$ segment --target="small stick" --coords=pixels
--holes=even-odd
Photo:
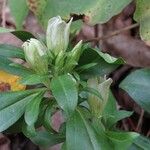
[[[149,137],[150,135],[150,130],[149,130],[146,136],[147,137]]]
[[[6,17],[5,15],[6,11],[5,13],[6,5],[6,0],[3,0],[2,11],[2,27],[6,27]]]
[[[143,108],[141,111],[141,113],[136,127],[136,131],[141,132],[141,128],[143,120],[144,112]]]
[[[139,25],[140,24],[137,23],[133,24],[124,28],[117,30],[105,36],[92,38],[84,41],[85,43],[90,42],[104,40],[116,35],[128,30],[130,30],[139,26]]]
[[[127,124],[126,126],[126,121],[124,120],[122,120],[122,124],[124,128],[125,131],[128,131],[129,130]]]

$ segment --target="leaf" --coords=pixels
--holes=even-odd
[[[150,69],[141,69],[137,70],[133,72],[124,79],[120,85],[120,87],[124,90],[132,97],[134,101],[142,107],[145,111],[150,112],[150,89],[149,91],[150,87]]]
[[[97,77],[107,75],[113,71],[122,64],[123,64],[123,61],[121,59],[117,59],[108,55],[111,59],[115,59],[115,61],[111,61],[106,59],[104,55],[103,57],[99,52],[100,51],[90,48],[86,48],[82,54],[81,56],[78,64],[79,64],[77,68],[76,68],[77,70],[79,66],[79,70],[82,66],[84,66],[88,64],[94,63],[96,64],[92,67],[86,69],[81,72],[78,73],[81,75],[81,78],[86,79],[90,78],[94,76],[99,76]]]
[[[135,138],[136,139],[139,135],[140,134],[133,132],[121,132],[107,131],[106,134],[107,137],[112,141],[114,145],[114,149],[116,150],[120,150],[121,147],[121,150],[127,150],[133,142]]]
[[[39,89],[41,88],[38,89],[31,90],[19,91],[15,91],[11,92],[13,91],[5,92],[1,92],[0,95],[0,105],[1,103],[0,107],[0,111],[1,110],[13,104],[14,103],[15,103],[19,100],[23,99],[28,96],[32,94],[38,92],[46,90],[43,88]]]
[[[64,142],[65,138],[63,135],[55,134],[51,134],[45,131],[39,131],[35,137],[31,138],[31,141],[36,144],[41,146],[46,147],[52,146],[57,144],[60,143]]]
[[[55,16],[60,15],[61,15],[61,17],[65,19],[69,19],[70,18],[70,14],[78,14],[76,15],[84,14],[86,17],[86,21],[91,24],[104,23],[108,21],[112,16],[116,15],[121,12],[124,7],[128,5],[131,1],[132,0],[123,0],[118,3],[118,0],[91,0],[70,0],[48,0],[46,4],[45,5],[45,1],[39,0],[36,2],[35,2],[33,6],[35,6],[35,10],[32,9],[38,17],[39,16],[41,23],[46,27],[48,19]],[[35,12],[37,11],[41,13],[39,13]],[[42,8],[41,6],[42,3]]]
[[[12,45],[1,44],[0,47],[0,56],[8,57],[13,58],[18,58],[25,59],[23,50],[21,48],[17,47],[16,47]]]
[[[29,32],[20,30],[18,30],[11,32],[11,33],[24,42],[30,39],[31,38],[35,38],[35,36]]]
[[[134,14],[134,18],[139,24],[140,22],[140,33],[142,40],[143,40],[148,44],[150,44],[150,1],[148,0],[136,0],[136,10]]]
[[[31,138],[36,136],[37,134],[37,133],[35,129],[34,124],[30,125],[28,125],[24,122],[22,126],[22,131],[24,135],[28,138]]]
[[[116,123],[121,120],[125,118],[129,117],[134,113],[130,111],[120,110],[116,112],[113,119],[113,122]]]
[[[115,124],[119,121],[132,115],[133,112],[122,110],[118,110],[116,106],[116,101],[113,95],[112,96],[112,92],[109,92],[109,96],[107,104],[103,112],[103,116],[105,121],[105,127],[109,129],[113,127],[114,127]]]
[[[16,27],[19,29],[22,28],[22,24],[24,20],[28,13],[28,8],[26,2],[26,0],[9,0],[8,2],[9,8],[10,6],[11,13],[14,18],[16,23]]]
[[[35,74],[31,74],[33,75],[30,75],[23,77],[20,81],[21,84],[27,85],[31,85],[38,84],[46,82],[46,80],[50,80],[48,78],[48,76]]]
[[[67,149],[70,150],[100,150],[101,148],[100,138],[99,140],[94,130],[93,129],[84,118],[80,111],[78,110],[76,110],[74,114],[72,116],[67,122],[66,127],[66,141]]]
[[[45,129],[52,133],[55,132],[52,127],[51,125],[52,121],[51,123],[52,111],[52,109],[53,103],[50,103],[47,107],[44,114],[43,127],[44,125]]]
[[[70,75],[68,74],[60,76],[59,76],[52,79],[51,83],[51,87],[52,93],[54,96],[59,106],[64,110],[68,117],[69,116],[74,112],[74,111],[77,105],[78,99],[78,93],[76,85],[77,86],[75,79]]]
[[[97,97],[101,100],[102,100],[102,98],[101,94],[98,92],[99,91],[94,88],[88,87],[86,87],[82,90],[87,92],[88,92],[88,93],[93,95]]]
[[[66,142],[64,142],[61,147],[61,150],[67,150]]]
[[[16,30],[4,28],[0,27],[0,33],[11,33],[18,38],[24,42],[27,40],[29,40],[31,38],[35,38],[35,36],[31,33],[27,31],[20,30]]]
[[[121,58],[116,58],[112,56],[109,55],[109,54],[101,52],[102,51],[97,50],[98,54],[108,63],[113,64],[124,64],[124,60]]]
[[[25,110],[25,108],[29,101],[34,98],[37,94],[31,94],[33,95],[28,96],[23,99],[18,100],[17,102],[6,107],[0,110],[0,132],[4,131],[5,130],[16,122],[23,114]]]
[[[1,56],[0,57],[0,70],[2,70],[8,72],[8,73],[20,76],[25,76],[33,74],[33,72],[25,67],[21,65],[18,64],[14,65],[14,63],[5,57]]]
[[[30,101],[27,105],[25,111],[25,116],[24,114],[25,121],[28,126],[30,126],[35,125],[33,124],[37,121],[38,117],[40,104],[43,97],[43,94],[45,93],[41,92],[39,93],[32,99]]]
[[[139,136],[139,137],[135,139],[132,145],[129,150],[149,150],[150,148],[150,139],[143,136]]]

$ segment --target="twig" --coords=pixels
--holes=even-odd
[[[126,121],[124,120],[122,120],[122,124],[124,128],[125,131],[128,131],[129,129],[127,125],[126,126]]]
[[[86,43],[89,42],[97,41],[104,40],[116,35],[128,30],[130,30],[139,26],[139,25],[140,24],[137,23],[133,24],[124,28],[117,30],[105,36],[93,38],[83,41]]]
[[[150,130],[149,130],[146,136],[149,137],[150,135]]]
[[[138,123],[136,127],[136,131],[141,132],[141,128],[144,114],[144,110],[142,108],[141,112],[138,122]]]
[[[98,38],[99,33],[98,24],[96,24],[94,28],[95,36],[95,38]],[[99,41],[95,41],[95,45],[98,47],[99,45]]]
[[[6,0],[3,0],[2,11],[2,27],[6,27],[6,17],[5,15],[6,11],[5,13],[6,5]]]

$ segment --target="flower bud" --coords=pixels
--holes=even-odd
[[[88,98],[88,102],[91,109],[91,111],[94,116],[99,118],[102,114],[108,101],[110,89],[110,86],[112,82],[112,79],[110,78],[108,79],[104,78],[100,78],[100,82],[98,79],[99,78],[92,78],[87,81],[88,87],[93,89],[97,91],[99,94],[99,96],[95,95],[97,94],[92,94],[90,93]]]
[[[72,57],[77,63],[79,59],[82,52],[82,48],[81,50],[82,46],[82,40],[78,42],[75,46],[71,52],[72,53]]]
[[[66,22],[62,20],[60,16],[56,16],[58,17],[54,17],[49,20],[47,29],[46,38],[47,45],[48,49],[53,51],[56,56],[60,51],[65,51],[67,49],[69,41],[70,26],[72,21],[72,18],[67,24]]]
[[[72,50],[72,51],[69,52],[66,60],[65,67],[64,67],[67,72],[70,72],[78,63],[80,57],[82,53],[82,41],[78,42]]]
[[[31,39],[25,42],[24,41],[23,47],[25,55],[25,58],[26,60],[32,68],[33,69],[38,73],[42,74],[46,74],[48,71],[48,67],[47,58],[43,58],[47,55],[45,55],[46,51],[46,46],[36,39],[32,38]]]

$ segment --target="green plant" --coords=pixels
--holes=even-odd
[[[18,49],[4,45],[2,50],[6,49],[8,51],[1,53],[0,68],[10,73],[17,75],[21,77],[20,83],[27,86],[32,84],[32,88],[22,91],[15,91],[0,93],[0,100],[1,104],[0,109],[0,131],[8,133],[15,132],[22,132],[35,143],[44,146],[50,146],[64,142],[61,149],[75,150],[79,149],[80,150],[86,149],[93,150],[108,149],[121,150],[119,149],[125,150],[129,149],[132,144],[139,134],[134,132],[129,132],[119,131],[116,127],[117,122],[122,119],[130,116],[132,112],[121,110],[117,110],[114,98],[110,90],[112,79],[106,77],[106,75],[125,62],[121,59],[117,59],[92,48],[86,44],[82,44],[82,40],[73,47],[71,44],[68,48],[69,40],[69,32],[72,18],[69,23],[65,23],[59,16],[50,19],[47,30],[46,38],[46,42],[42,42],[40,39],[36,39],[32,37],[23,44],[24,52]],[[50,121],[53,114],[58,111],[61,111],[64,118],[64,123],[62,123],[59,132],[55,131],[52,126]],[[15,63],[8,58],[20,58],[27,62],[28,66],[27,68],[21,65]],[[39,130],[37,129],[43,125],[44,130]]]
[[[26,90],[18,91],[12,91],[0,93],[0,132],[9,133],[16,133],[21,132],[36,144],[43,146],[52,146],[59,143],[63,143],[62,150],[116,150],[150,150],[150,140],[136,132],[126,132],[117,128],[117,122],[132,115],[132,111],[118,110],[116,106],[116,101],[110,89],[113,80],[107,76],[125,62],[120,58],[115,58],[103,52],[96,48],[91,48],[91,46],[81,41],[74,46],[69,39],[69,34],[80,29],[82,24],[81,20],[74,21],[71,17],[75,14],[84,16],[83,20],[90,24],[105,23],[113,16],[117,14],[127,5],[132,1],[130,0],[123,0],[116,4],[117,0],[88,0],[78,1],[73,0],[69,1],[47,0],[28,1],[22,0],[9,0],[8,3],[16,22],[16,26],[17,30],[11,30],[0,27],[0,32],[5,33],[10,32],[20,39],[24,42],[23,47],[24,51],[20,48],[10,45],[4,44],[0,45],[0,69],[6,72],[20,77],[19,83],[26,87]],[[150,71],[147,67],[146,69],[138,69],[132,72],[121,82],[120,87],[128,93],[138,105],[142,107],[147,113],[150,113],[150,96],[149,92],[150,82]],[[138,23],[133,27],[140,25],[140,35],[145,42],[149,45],[149,0],[136,0],[136,10],[134,14],[134,18]],[[30,33],[25,31],[21,31],[23,21],[30,9],[36,16],[45,29],[48,21],[46,36],[44,40],[36,37]],[[59,110],[62,114],[64,121],[60,127],[59,131],[55,131],[51,123],[52,117]],[[26,65],[21,65],[14,62],[12,58],[22,59]],[[69,23],[67,23],[60,18],[62,17]],[[19,5],[21,7],[16,7],[16,3]],[[70,8],[67,4],[71,4]],[[18,14],[19,10],[22,12]],[[70,27],[72,23],[73,28]],[[61,17],[57,16],[61,14]],[[43,127],[41,131],[40,127]]]

